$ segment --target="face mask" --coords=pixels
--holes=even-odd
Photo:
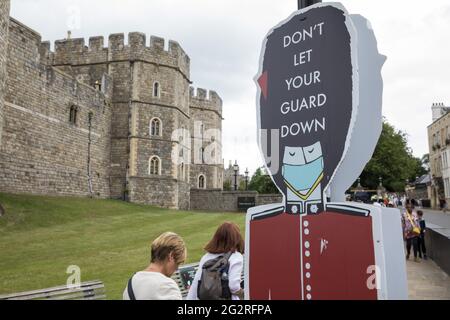
[[[297,191],[307,191],[311,189],[316,183],[323,172],[323,156],[311,162],[303,165],[292,165],[284,164],[282,169],[284,179]]]

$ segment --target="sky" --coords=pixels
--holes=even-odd
[[[105,35],[105,46],[109,34],[138,31],[147,33],[147,44],[151,34],[179,42],[191,59],[191,79],[195,87],[216,90],[223,100],[223,156],[226,168],[230,160],[237,160],[242,173],[247,167],[251,173],[263,164],[257,144],[256,115],[256,87],[253,79],[257,73],[262,41],[269,30],[297,9],[297,0],[112,0],[11,0],[11,15],[40,33],[43,40],[53,41],[66,38],[68,29],[74,38],[84,37],[87,43],[90,36]],[[431,122],[431,105],[435,102],[450,104],[450,0],[421,1],[417,0],[342,0],[341,2],[351,14],[360,14],[370,20],[378,41],[379,51],[388,57],[382,71],[384,83],[383,114],[390,123],[408,135],[408,142],[415,156],[419,157],[428,152],[427,127]]]

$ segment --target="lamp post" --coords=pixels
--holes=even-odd
[[[405,194],[407,199],[409,198],[408,193],[408,191],[409,179],[406,179],[405,182]]]
[[[320,0],[298,0],[298,8],[299,10],[315,4],[318,3],[323,2]]]
[[[248,181],[249,173],[248,168],[246,168],[245,175],[245,189],[247,192],[248,188]]]
[[[239,167],[237,163],[237,160],[235,160],[235,164],[233,165],[234,175],[235,180],[234,183],[234,190],[237,191],[237,176],[239,169]]]

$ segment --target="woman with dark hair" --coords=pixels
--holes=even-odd
[[[243,295],[243,291],[241,287],[241,279],[243,263],[244,241],[238,226],[234,223],[230,222],[225,222],[218,227],[213,237],[204,248],[207,253],[201,258],[198,269],[195,275],[194,279],[187,296],[187,300],[199,300],[198,293],[199,281],[202,277],[202,272],[204,264],[207,262],[217,258],[229,255],[229,266],[227,274],[228,282],[228,286],[231,293],[231,300],[239,300]]]

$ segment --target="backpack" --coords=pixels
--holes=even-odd
[[[200,300],[231,300],[231,292],[229,288],[228,278],[229,264],[229,259],[232,253],[230,252],[216,258],[209,260],[203,264],[201,278],[198,282],[197,295]]]

